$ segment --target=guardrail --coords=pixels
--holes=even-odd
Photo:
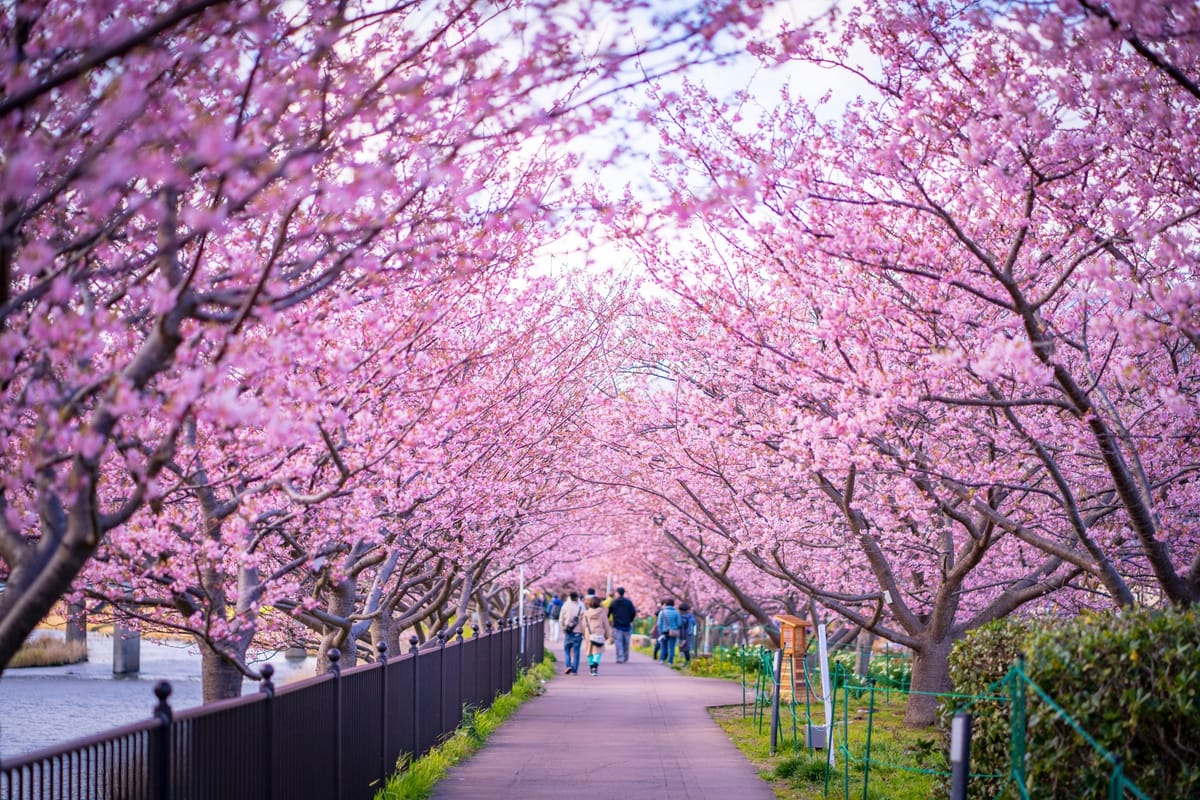
[[[0,800],[332,800],[369,800],[392,773],[401,755],[421,756],[460,724],[464,706],[484,707],[513,685],[520,671],[543,659],[543,619],[510,619],[471,637],[449,639],[443,634],[420,650],[412,636],[410,652],[390,660],[383,645],[376,661],[341,671],[336,650],[329,653],[334,667],[329,673],[274,689],[271,665],[264,665],[261,692],[174,713],[169,704],[170,685],[164,681],[154,688],[159,701],[151,719],[20,756],[0,764]]]

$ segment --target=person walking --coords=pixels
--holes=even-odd
[[[664,601],[657,601],[657,606],[653,616],[654,621],[652,624],[649,634],[653,643],[653,660],[658,661],[662,650],[662,641],[665,633],[659,630],[658,621],[658,617],[665,605]]]
[[[547,615],[550,621],[550,639],[552,643],[558,643],[562,638],[562,630],[560,618],[564,601],[561,594],[555,594],[548,604],[547,611]]]
[[[577,674],[580,661],[581,647],[583,640],[583,627],[582,616],[584,611],[577,592],[572,591],[560,610],[560,619],[564,641],[565,663],[566,667],[565,674]]]
[[[661,639],[661,663],[673,665],[675,653],[682,623],[682,619],[673,599],[667,599],[657,618],[657,626]]]
[[[600,598],[593,595],[587,607],[583,612],[582,625],[585,636],[585,641],[590,674],[598,677],[598,669],[606,642],[612,637],[612,630],[608,617],[607,610],[602,605]]]
[[[679,648],[685,659],[685,664],[690,664],[694,648],[697,623],[697,619],[692,612],[689,602],[682,602],[679,607],[681,623],[679,642]]]
[[[608,617],[611,622],[612,630],[612,636],[615,646],[615,663],[623,663],[628,661],[633,622],[636,618],[636,608],[632,601],[625,597],[625,591],[624,587],[617,587],[616,592],[617,596],[608,607]]]

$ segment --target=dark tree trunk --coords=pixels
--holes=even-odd
[[[856,660],[855,671],[857,675],[864,679],[868,677],[871,659],[873,652],[873,646],[877,635],[861,629],[856,639]]]
[[[950,692],[952,688],[948,659],[953,643],[951,637],[939,640],[926,639],[914,652],[911,691],[907,704],[904,721],[908,727],[930,727],[936,722],[939,700],[934,694]]]
[[[242,691],[243,673],[227,659],[202,642],[200,648],[202,660],[202,686],[204,703],[240,696]]]

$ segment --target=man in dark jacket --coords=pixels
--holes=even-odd
[[[614,641],[616,649],[616,663],[622,663],[628,661],[633,622],[636,617],[636,609],[632,601],[625,597],[625,591],[624,587],[617,587],[617,598],[611,602],[607,611],[612,624]]]

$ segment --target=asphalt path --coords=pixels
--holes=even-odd
[[[741,685],[717,679],[687,677],[634,651],[627,663],[614,664],[612,646],[608,646],[597,677],[589,676],[584,657],[582,675],[564,675],[560,645],[553,645],[558,660],[556,676],[546,684],[546,693],[527,702],[491,736],[485,746],[469,760],[451,769],[434,791],[435,800],[503,799],[556,800],[573,797],[672,800],[773,800],[774,793],[706,712],[707,707],[742,703]]]

